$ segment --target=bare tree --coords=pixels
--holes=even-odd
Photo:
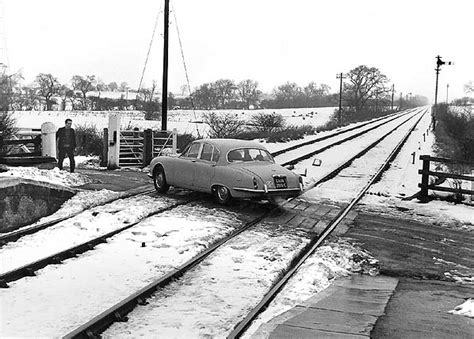
[[[298,84],[290,82],[286,82],[285,84],[279,86],[273,90],[273,96],[278,106],[283,107],[293,107],[297,106],[297,102],[300,101],[304,93],[302,89]]]
[[[126,91],[128,87],[128,83],[126,82],[122,82],[120,85],[119,90],[120,88],[120,91],[124,92]]]
[[[52,96],[59,93],[59,90],[61,85],[56,77],[51,74],[40,73],[36,77],[34,84],[36,90],[37,96],[44,100],[45,106],[45,110],[52,110],[52,104],[56,103]]]
[[[145,112],[145,120],[154,120],[159,118],[158,111],[159,113],[159,93],[157,90],[157,82],[153,81],[151,88],[145,88],[140,91],[143,95],[143,108]]]
[[[192,97],[194,98],[194,102],[198,108],[205,109],[212,109],[218,107],[218,100],[216,92],[212,84],[206,83],[199,87],[193,92]]]
[[[17,74],[7,74],[3,72],[0,75],[0,112],[7,111],[11,108],[12,104],[14,88],[15,88],[17,81]]]
[[[364,108],[369,100],[374,99],[382,93],[388,92],[386,85],[388,82],[388,78],[380,72],[380,70],[374,67],[368,67],[364,65],[361,65],[347,73],[347,78],[348,82],[344,85],[347,101],[350,106],[354,107],[356,113],[360,113]]]
[[[78,75],[74,75],[72,78],[71,82],[73,90],[81,92],[82,98],[82,107],[83,109],[87,109],[88,104],[87,103],[87,93],[93,90],[94,90],[96,81],[94,75],[92,75],[84,77]]]
[[[215,90],[216,96],[219,103],[219,107],[222,108],[226,108],[226,106],[234,97],[236,86],[233,80],[227,79],[221,79],[214,82],[213,87]]]
[[[258,88],[258,82],[248,79],[242,81],[238,83],[236,87],[238,95],[240,99],[245,105],[248,110],[252,104],[253,105],[256,106],[260,100],[262,93]]]
[[[107,86],[108,90],[112,91],[116,91],[118,88],[118,84],[115,82],[110,82]]]

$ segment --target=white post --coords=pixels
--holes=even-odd
[[[120,140],[120,115],[109,115],[108,134],[108,166],[107,164],[108,169],[115,169],[119,168],[119,162]]]
[[[172,153],[175,154],[177,153],[177,130],[175,127],[172,132],[173,133],[172,138]]]
[[[41,125],[42,154],[42,156],[48,156],[52,157],[57,158],[56,141],[56,136],[57,128],[54,123],[50,122],[46,122]]]

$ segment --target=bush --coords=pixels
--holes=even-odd
[[[12,136],[16,134],[18,130],[16,127],[16,122],[15,120],[10,113],[6,112],[0,112],[0,139],[8,140],[12,138]],[[2,153],[6,151],[7,150],[1,142],[0,143],[0,152]]]
[[[103,147],[103,138],[102,133],[98,131],[94,124],[91,126],[79,126],[75,128],[77,141],[77,154],[80,155],[90,156],[91,155],[101,155]]]
[[[274,112],[272,113],[259,113],[251,117],[251,123],[257,131],[268,133],[271,133],[280,130],[284,127],[285,123],[283,116],[281,114],[277,114]]]
[[[239,119],[233,114],[229,113],[219,114],[212,112],[203,114],[204,122],[209,125],[210,129],[209,134],[208,132],[210,138],[234,138],[243,131],[243,127],[245,122]]]
[[[249,140],[260,139],[264,139],[268,142],[282,142],[301,139],[307,135],[311,135],[316,133],[316,128],[312,126],[308,125],[302,126],[289,126],[280,130],[272,132],[264,132],[254,129],[244,131],[234,136],[239,139]]]
[[[277,132],[278,133],[272,133],[268,136],[267,141],[270,142],[283,142],[293,140],[298,140],[302,138],[307,135],[312,135],[316,133],[316,128],[312,126],[308,125],[302,126],[290,126]]]
[[[0,135],[5,139],[10,139],[18,130],[16,127],[16,122],[12,115],[13,114],[11,114],[7,112],[0,112]]]
[[[458,114],[451,112],[445,104],[440,104],[437,108],[436,116],[437,122],[436,127],[434,132],[436,141],[437,152],[439,156],[459,160],[470,162],[474,162],[474,122],[469,111],[464,114]]]

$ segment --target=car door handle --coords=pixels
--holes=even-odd
[[[193,163],[197,162],[195,161],[197,160],[192,160]]]

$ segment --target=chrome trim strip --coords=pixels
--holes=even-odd
[[[247,188],[234,187],[233,189],[237,191],[241,191],[253,193],[269,193],[288,192],[300,192],[301,190],[300,188],[296,188],[278,189],[273,189],[259,190]]]

